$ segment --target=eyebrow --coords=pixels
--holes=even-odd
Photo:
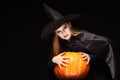
[[[67,25],[67,24],[66,22],[63,26],[63,30]],[[54,32],[60,32],[62,30],[57,30]]]
[[[59,31],[54,31],[58,33],[59,32],[61,32],[61,30],[57,30]]]

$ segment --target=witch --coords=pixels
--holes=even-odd
[[[76,29],[72,24],[72,22],[78,19],[81,22],[78,22],[82,24],[84,18],[80,15],[76,14],[70,14],[66,16],[61,15],[61,14],[44,3],[44,6],[47,13],[49,17],[53,19],[53,21],[52,21],[46,25],[43,29],[41,33],[41,39],[43,42],[49,38],[51,37],[52,41],[51,51],[53,54],[50,58],[47,65],[49,69],[49,72],[50,80],[59,80],[56,76],[53,71],[56,64],[57,65],[61,68],[61,66],[66,66],[66,63],[69,63],[67,59],[67,57],[62,57],[62,55],[66,52],[71,51],[78,52],[79,55],[81,51],[83,54],[82,58],[87,61],[88,64],[90,64],[90,69],[87,75],[83,80],[116,80],[116,72],[114,55],[111,43],[112,42],[109,38],[99,35],[95,34],[83,29]],[[82,80],[80,79],[79,79],[77,80]],[[82,27],[81,25],[80,27]]]

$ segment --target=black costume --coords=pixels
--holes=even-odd
[[[114,79],[115,75],[115,68],[114,64],[115,66],[114,60],[113,51],[111,47],[111,41],[108,39],[104,37],[91,33],[87,32],[84,32],[76,36],[71,37],[70,41],[69,42],[67,41],[68,42],[63,41],[65,42],[61,50],[61,52],[68,51],[83,52],[85,52],[89,54],[91,58],[90,63],[91,67],[90,65],[90,70],[88,74],[85,79],[86,80],[115,80],[111,78],[113,77]],[[50,60],[49,64],[48,65],[51,69],[52,71],[54,68],[55,65],[57,65]],[[50,73],[52,77],[52,79],[50,80],[56,80],[54,79],[53,78],[53,77],[56,78],[54,74],[55,73],[51,74],[53,72],[50,72]],[[61,44],[63,44],[62,42]]]
[[[109,39],[102,36],[97,35],[92,33],[87,32],[83,32],[76,36],[72,36],[70,40],[71,41],[65,41],[60,40],[60,44],[62,46],[61,48],[61,52],[70,51],[80,52],[84,52],[89,54],[91,58],[90,63],[90,69],[88,74],[85,79],[86,80],[116,80],[115,77],[116,79],[115,63],[114,56],[111,44],[111,41]],[[54,19],[48,24],[45,27],[42,31],[41,34],[41,39],[44,41],[48,39],[53,33],[53,32],[63,24],[69,22],[70,22],[76,19],[80,18],[80,24],[82,23],[82,19],[80,15],[74,14],[69,15],[65,16],[62,15],[56,11],[45,4],[44,4],[46,11],[47,12],[49,17]],[[50,73],[49,76],[50,76],[50,80],[58,80],[56,76],[55,76],[53,71],[54,67],[56,64],[51,61],[52,56],[47,66]],[[61,42],[62,41],[62,44]]]

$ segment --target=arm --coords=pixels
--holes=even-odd
[[[87,32],[83,34],[84,36],[83,37],[83,41],[87,44],[86,47],[92,54],[89,55],[94,59],[95,58],[99,58],[105,61],[109,54],[110,48],[111,40],[105,37],[98,35],[97,35],[93,33]]]
[[[105,61],[108,55],[109,51],[109,45],[110,43],[106,41],[97,40],[93,40],[89,41],[89,43],[88,50],[93,53],[91,55],[90,53],[91,59],[96,59],[94,58],[98,59],[97,58],[101,59]]]
[[[95,40],[91,41],[91,42],[88,48],[92,53],[91,52],[90,56],[92,60],[95,59],[101,59],[105,61],[108,65],[110,69],[112,76],[113,79],[116,80],[115,77],[116,79],[116,66],[114,65],[116,65],[114,57],[114,55],[111,45],[110,41],[104,40]]]
[[[51,68],[55,68],[53,67],[57,64],[55,63],[53,63],[52,60],[53,59],[50,59],[47,64],[48,67]]]

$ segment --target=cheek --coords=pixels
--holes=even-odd
[[[61,34],[57,34],[58,37],[63,38],[63,35]]]
[[[71,35],[71,31],[69,29],[67,33],[70,35]]]

